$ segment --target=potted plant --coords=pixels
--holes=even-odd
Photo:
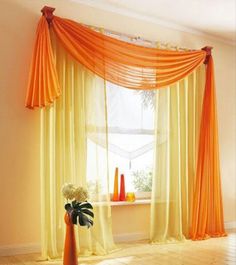
[[[76,187],[70,183],[65,183],[62,188],[62,192],[64,196],[67,200],[65,207],[66,213],[64,218],[66,225],[66,233],[64,249],[64,253],[63,264],[66,265],[77,265],[76,245],[74,231],[74,224],[82,226],[87,226],[89,229],[93,224],[93,219],[94,215],[92,211],[93,207],[92,207],[91,203],[87,202],[88,194],[87,190],[82,187]],[[71,200],[71,202],[68,201]]]

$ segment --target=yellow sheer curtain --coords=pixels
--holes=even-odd
[[[183,240],[189,237],[189,227],[191,223],[192,198],[193,194],[194,181],[198,142],[197,141],[198,137],[201,113],[201,109],[205,80],[205,71],[204,66],[201,66],[187,77],[179,82],[169,87],[157,90],[156,99],[155,136],[155,151],[151,210],[151,230],[150,237],[152,242],[166,242],[176,240]]]
[[[41,112],[41,192],[42,218],[41,223],[42,253],[43,259],[60,257],[63,251],[65,230],[64,219],[64,206],[65,202],[61,192],[61,187],[65,182],[69,182],[86,187],[90,190],[91,179],[95,182],[96,190],[92,189],[90,201],[94,198],[93,195],[96,194],[96,199],[105,199],[107,203],[99,204],[93,203],[95,216],[94,221],[94,226],[90,229],[76,226],[76,237],[78,254],[83,255],[88,255],[93,254],[102,255],[112,251],[115,247],[113,240],[111,226],[111,210],[109,204],[109,198],[108,194],[109,188],[107,164],[107,148],[99,150],[97,146],[89,144],[89,135],[92,131],[94,137],[107,137],[106,130],[107,126],[106,113],[106,90],[104,80],[96,76],[71,58],[58,43],[54,41],[53,46],[59,80],[62,91],[62,96],[55,101],[53,105],[40,110]]]

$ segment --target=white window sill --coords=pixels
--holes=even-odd
[[[142,205],[146,205],[151,204],[151,199],[147,198],[145,199],[137,199],[133,202],[123,201],[110,201],[109,203],[107,202],[91,202],[93,206],[106,206],[110,205],[111,207],[124,206]],[[163,204],[167,203],[166,201],[162,201],[160,200],[155,203],[161,204],[159,203]]]
[[[137,205],[141,205],[150,204],[151,202],[151,200],[149,199],[138,199],[133,202],[123,201],[116,201],[118,202],[111,201],[110,205],[113,207],[116,206],[126,206]]]
[[[101,206],[105,205],[103,206],[109,205],[113,207],[122,206],[127,206],[140,205],[144,205],[151,204],[151,200],[150,197],[148,198],[135,198],[137,199],[133,202],[125,201],[112,201],[112,199],[109,203],[107,202],[91,202],[93,206]]]
[[[151,204],[151,199],[138,199],[133,202],[123,201],[111,201],[110,203],[102,202],[92,202],[92,205],[96,207],[97,206],[109,205],[113,207],[122,206],[129,206],[140,205],[144,205]]]

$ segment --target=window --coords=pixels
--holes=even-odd
[[[113,189],[113,183],[115,167],[119,167],[119,174],[123,173],[125,175],[126,187],[126,191],[145,192],[151,192],[151,183],[153,160],[154,132],[154,109],[155,91],[139,91],[123,88],[107,82],[107,98],[108,120],[108,132],[109,150],[110,188]]]
[[[150,195],[151,186],[153,159],[154,135],[154,111],[155,91],[139,91],[123,88],[107,82],[106,88],[107,96],[107,108],[108,130],[108,143],[109,171],[110,193],[113,193],[113,189],[115,169],[117,166],[119,169],[119,174],[125,174],[125,180],[126,192],[133,191],[138,195],[146,195],[147,191]],[[94,139],[88,141],[88,153],[92,154],[89,150],[93,145],[97,145],[97,150],[105,156],[106,154],[105,147],[105,139],[98,141]],[[106,183],[102,183],[101,186],[107,185]],[[103,148],[105,152],[101,152]],[[92,170],[92,165],[89,170]]]

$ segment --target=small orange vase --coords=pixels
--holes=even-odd
[[[119,199],[120,201],[124,201],[126,200],[125,191],[125,179],[124,174],[121,174],[120,179],[120,194]]]
[[[76,244],[74,232],[74,226],[68,213],[66,213],[64,217],[64,218],[66,225],[66,232],[64,248],[64,252],[63,265],[78,265],[77,257],[76,252]]]
[[[119,201],[118,185],[118,169],[116,166],[115,171],[114,184],[114,188],[112,201]]]

